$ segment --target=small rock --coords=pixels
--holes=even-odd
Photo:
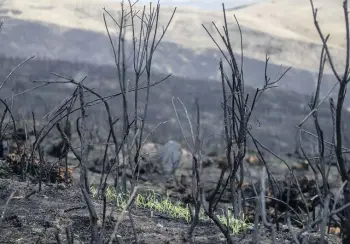
[[[165,173],[168,174],[172,174],[178,168],[180,161],[182,153],[181,148],[181,144],[175,141],[171,140],[169,142],[165,144],[160,153],[161,160],[161,164]]]
[[[299,162],[295,165],[292,166],[292,169],[297,170],[308,170],[309,168],[309,164],[307,160],[306,160]]]
[[[246,160],[250,165],[261,165],[261,161],[259,159],[256,155],[249,155]]]

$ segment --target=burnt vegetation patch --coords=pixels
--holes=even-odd
[[[203,26],[204,30],[217,47],[222,58],[219,64],[220,79],[213,90],[220,90],[220,96],[211,101],[195,97],[194,87],[183,92],[192,97],[184,102],[181,98],[158,94],[159,99],[167,99],[170,105],[164,113],[156,112],[163,100],[155,101],[152,91],[172,79],[171,74],[159,78],[153,73],[152,64],[153,56],[166,33],[176,12],[176,7],[163,27],[159,27],[160,3],[139,9],[131,1],[121,4],[120,16],[114,16],[105,8],[103,18],[115,63],[114,74],[108,78],[114,81],[103,94],[86,75],[63,74],[53,70],[48,73],[29,77],[32,87],[17,83],[10,96],[5,90],[0,97],[2,112],[0,122],[0,243],[7,243],[202,243],[350,243],[350,196],[348,147],[344,124],[349,115],[343,107],[350,75],[349,62],[345,62],[342,74],[335,69],[327,43],[329,36],[324,35],[318,23],[317,10],[311,2],[314,23],[323,45],[320,55],[320,64],[316,89],[306,102],[307,111],[294,126],[296,144],[287,155],[281,156],[263,142],[264,136],[255,137],[254,125],[264,123],[255,111],[267,98],[266,94],[276,88],[290,68],[286,68],[273,80],[267,73],[270,58],[266,56],[265,70],[261,87],[246,88],[243,67],[243,46],[239,55],[235,53],[231,45],[233,38],[227,30],[232,21],[240,29],[238,18],[228,15],[223,4],[223,26]],[[327,63],[331,66],[339,89],[336,97],[320,97],[324,67]],[[205,126],[214,122],[202,119],[211,115],[205,109],[221,108],[221,118],[215,117],[220,140],[207,139]],[[17,65],[5,76],[0,86],[0,91],[10,85],[11,78],[35,58],[30,57]],[[168,140],[161,128],[168,123],[177,128],[176,140]],[[36,102],[37,106],[28,111],[24,101],[15,102],[22,94]],[[131,52],[126,52],[126,31],[132,29]],[[349,29],[347,1],[343,4],[347,34]],[[45,92],[46,100],[27,94]],[[270,112],[282,108],[282,103],[265,109]],[[277,113],[269,113],[274,115],[274,127],[281,122]],[[65,94],[63,100],[53,95],[59,91]],[[235,41],[244,42],[242,31]],[[110,29],[110,22],[117,30],[117,36]],[[49,105],[50,97],[57,102]],[[218,100],[217,107],[211,103]]]

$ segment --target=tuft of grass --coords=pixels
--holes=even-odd
[[[122,210],[124,208],[127,203],[130,196],[130,193],[128,192],[124,194],[120,193],[116,193],[118,192],[112,186],[108,185],[106,189],[106,197],[108,200],[116,203],[116,206],[118,210]],[[92,195],[92,196],[95,200],[98,196],[98,189],[96,185],[92,184],[90,184],[90,191]]]
[[[244,216],[243,219],[239,219],[235,218],[232,211],[228,211],[228,213],[227,214],[217,215],[218,219],[227,227],[231,230],[232,234],[236,234],[240,233],[249,228],[252,227],[252,226]]]
[[[168,196],[165,198],[158,194],[153,191],[150,191],[146,194],[137,194],[135,201],[135,205],[138,207],[147,209],[159,212],[167,215],[173,218],[178,219],[182,219],[189,223],[191,219],[190,211],[188,205],[183,204],[181,201],[172,201]],[[235,218],[231,210],[226,214],[218,214],[217,216],[222,223],[232,231],[232,234],[237,234],[251,227],[251,225],[245,218],[241,219]],[[130,196],[130,193],[122,194],[117,194],[115,189],[111,186],[107,186],[106,191],[106,196],[108,200],[115,202],[117,209],[120,210],[124,208]],[[98,189],[95,185],[91,184],[90,189],[93,198],[97,198]],[[200,215],[200,220],[209,220],[208,215],[207,217],[202,209]]]
[[[157,211],[158,212],[166,214],[174,218],[179,219],[184,219],[188,224],[190,221],[190,214],[187,204],[185,207],[183,203],[179,202],[181,201],[177,201],[173,203],[168,196],[164,198],[160,196],[157,197],[155,192],[154,191],[150,191],[150,193],[145,196],[141,194],[137,194],[136,201],[135,200],[136,206],[145,208]]]

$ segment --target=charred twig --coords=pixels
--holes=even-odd
[[[97,244],[99,239],[98,237],[97,222],[98,219],[96,211],[93,205],[90,197],[88,193],[89,191],[89,185],[87,177],[87,167],[86,169],[87,159],[86,136],[85,137],[86,131],[85,117],[86,118],[85,104],[83,92],[83,88],[80,84],[78,87],[78,91],[81,108],[81,120],[80,127],[81,135],[80,139],[81,143],[81,151],[80,156],[81,164],[80,179],[79,183],[83,196],[88,208],[90,216],[91,234],[91,244]]]
[[[3,209],[0,219],[0,226],[2,225],[2,221],[4,220],[7,208],[11,200],[16,192],[16,189],[15,191],[11,193],[6,202]]]
[[[135,187],[132,193],[129,198],[129,199],[127,203],[124,207],[122,211],[114,228],[113,232],[110,237],[109,242],[109,244],[112,244],[114,240],[118,230],[118,228],[120,224],[123,220],[126,213],[126,212],[133,202],[136,196],[137,191],[137,187]]]

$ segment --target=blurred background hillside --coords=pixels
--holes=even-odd
[[[268,91],[263,97],[254,114],[251,127],[258,139],[263,139],[266,145],[278,152],[293,151],[295,146],[295,127],[309,111],[307,106],[314,91],[321,49],[320,40],[313,23],[310,1],[304,0],[284,0],[262,1],[244,0],[236,1],[225,1],[234,51],[240,56],[240,45],[239,30],[233,17],[235,13],[241,27],[243,36],[244,64],[245,81],[249,92],[253,94],[255,88],[262,87],[264,80],[265,56],[271,57],[267,73],[273,79],[290,66],[293,67],[281,81],[278,88]],[[87,80],[92,87],[100,89],[103,94],[116,92],[118,88],[113,56],[103,20],[103,7],[116,18],[120,12],[120,2],[116,0],[0,0],[0,17],[4,22],[0,36],[0,75],[2,79],[24,58],[35,55],[36,59],[23,66],[5,87],[4,95],[14,90],[20,92],[33,86],[30,80],[54,79],[49,73],[54,72],[74,77],[88,76]],[[179,7],[166,35],[155,54],[153,65],[156,80],[170,73],[174,74],[169,80],[152,90],[150,123],[149,128],[162,121],[171,121],[160,129],[163,133],[156,133],[160,140],[166,140],[179,134],[171,102],[173,96],[180,97],[191,110],[195,98],[199,98],[206,132],[209,144],[220,140],[222,113],[220,104],[221,98],[221,87],[219,81],[218,63],[221,56],[214,44],[203,28],[203,23],[215,37],[212,21],[221,27],[223,23],[220,1],[210,1],[162,0],[160,25],[166,25],[175,5]],[[318,18],[323,32],[331,34],[329,44],[337,67],[341,67],[345,59],[345,34],[341,0],[315,0],[315,7],[319,8]],[[43,115],[69,94],[69,86],[54,90],[50,87],[23,95],[14,104],[18,116],[29,114],[32,107],[38,107]],[[336,81],[327,66],[321,91],[322,98],[332,88]],[[321,122],[330,138],[331,122],[328,106],[326,102],[320,112]],[[112,34],[115,38],[117,33],[112,21],[107,20]],[[116,99],[114,105],[114,113],[118,114],[120,101]],[[139,9],[149,1],[141,1],[135,7]],[[130,41],[131,29],[125,37]],[[350,108],[350,103],[347,99],[345,106]]]

